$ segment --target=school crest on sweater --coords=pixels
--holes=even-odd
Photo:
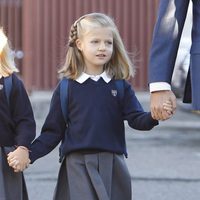
[[[112,89],[111,92],[111,93],[114,97],[117,96],[117,90]]]

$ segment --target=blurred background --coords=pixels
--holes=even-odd
[[[68,35],[71,24],[78,18],[86,13],[95,12],[102,12],[112,16],[118,27],[128,52],[136,58],[137,74],[134,80],[130,80],[137,91],[145,91],[148,89],[147,78],[147,65],[152,36],[153,28],[155,22],[159,0],[153,0],[149,1],[145,0],[101,0],[25,0],[0,0],[0,24],[4,29],[10,40],[16,57],[17,66],[20,70],[20,74],[28,91],[49,90],[54,89],[58,80],[57,75],[57,71],[64,62],[67,47]],[[190,8],[188,14],[188,18],[186,22],[177,59],[172,85],[177,97],[181,97],[182,92],[189,63],[190,38],[191,24],[192,17]]]
[[[40,134],[41,127],[48,112],[52,92],[58,82],[57,71],[64,62],[67,46],[69,29],[72,23],[78,18],[86,13],[95,12],[103,12],[113,17],[115,22],[118,27],[127,50],[130,54],[135,56],[137,68],[137,73],[134,79],[130,80],[136,91],[137,95],[145,110],[149,110],[149,97],[147,79],[147,68],[149,52],[151,44],[153,29],[156,18],[159,0],[42,0],[0,0],[0,27],[2,25],[12,45],[16,60],[16,64],[20,71],[20,75],[30,96],[37,125],[37,135]],[[171,119],[165,122],[160,122],[159,126],[147,133],[132,130],[126,125],[126,136],[129,155],[127,162],[132,177],[134,200],[199,200],[200,192],[200,151],[199,116],[191,112],[178,100],[177,112]],[[55,150],[43,158],[38,160],[25,171],[26,180],[30,199],[36,199],[47,200],[52,199],[54,187],[55,188],[59,166],[58,157],[58,147]],[[190,59],[190,50],[191,40],[190,36],[192,15],[190,5],[187,18],[182,36],[175,67],[174,75],[172,81],[172,87],[177,97],[182,97],[185,81]]]
[[[131,54],[136,56],[137,74],[134,80],[131,80],[137,90],[147,90],[147,65],[148,53],[151,41],[153,28],[156,17],[156,12],[159,0],[153,0],[149,1],[145,0],[87,0],[0,0],[0,25],[4,27],[4,29],[8,36],[15,51],[17,65],[20,70],[20,74],[28,91],[31,92],[35,90],[50,90],[56,87],[57,80],[57,71],[64,61],[66,53],[66,45],[68,41],[68,35],[70,27],[75,20],[86,13],[95,12],[102,12],[107,14],[114,18],[114,20],[118,27],[128,52]]]

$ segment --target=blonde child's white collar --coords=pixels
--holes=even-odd
[[[103,78],[103,80],[107,83],[111,81],[111,77],[104,71],[102,74],[98,75],[90,75],[83,72],[76,80],[76,81],[80,83],[84,83],[87,79],[91,78],[92,80],[97,81],[101,78]]]

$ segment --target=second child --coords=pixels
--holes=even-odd
[[[28,193],[27,195],[25,180],[22,171],[28,166],[29,160],[29,151],[30,145],[33,140],[35,136],[36,129],[35,122],[31,105],[27,94],[23,84],[21,80],[17,77],[18,76],[14,73],[19,71],[15,66],[14,59],[11,54],[11,50],[7,36],[4,33],[2,28],[0,28],[0,199],[3,200],[28,200]],[[7,160],[7,155],[10,155],[9,166]],[[13,168],[9,167],[10,164]]]

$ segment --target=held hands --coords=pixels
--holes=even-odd
[[[176,106],[176,98],[173,92],[171,91],[155,91],[157,92],[152,92],[151,95],[150,105],[151,113],[152,117],[157,120],[166,120],[172,117],[172,116],[175,112]]]
[[[22,146],[18,146],[20,147],[16,147],[18,148],[12,152],[9,153],[7,159],[9,166],[13,168],[15,172],[19,172],[22,171],[28,167],[30,163],[29,155],[29,151],[26,147]]]

